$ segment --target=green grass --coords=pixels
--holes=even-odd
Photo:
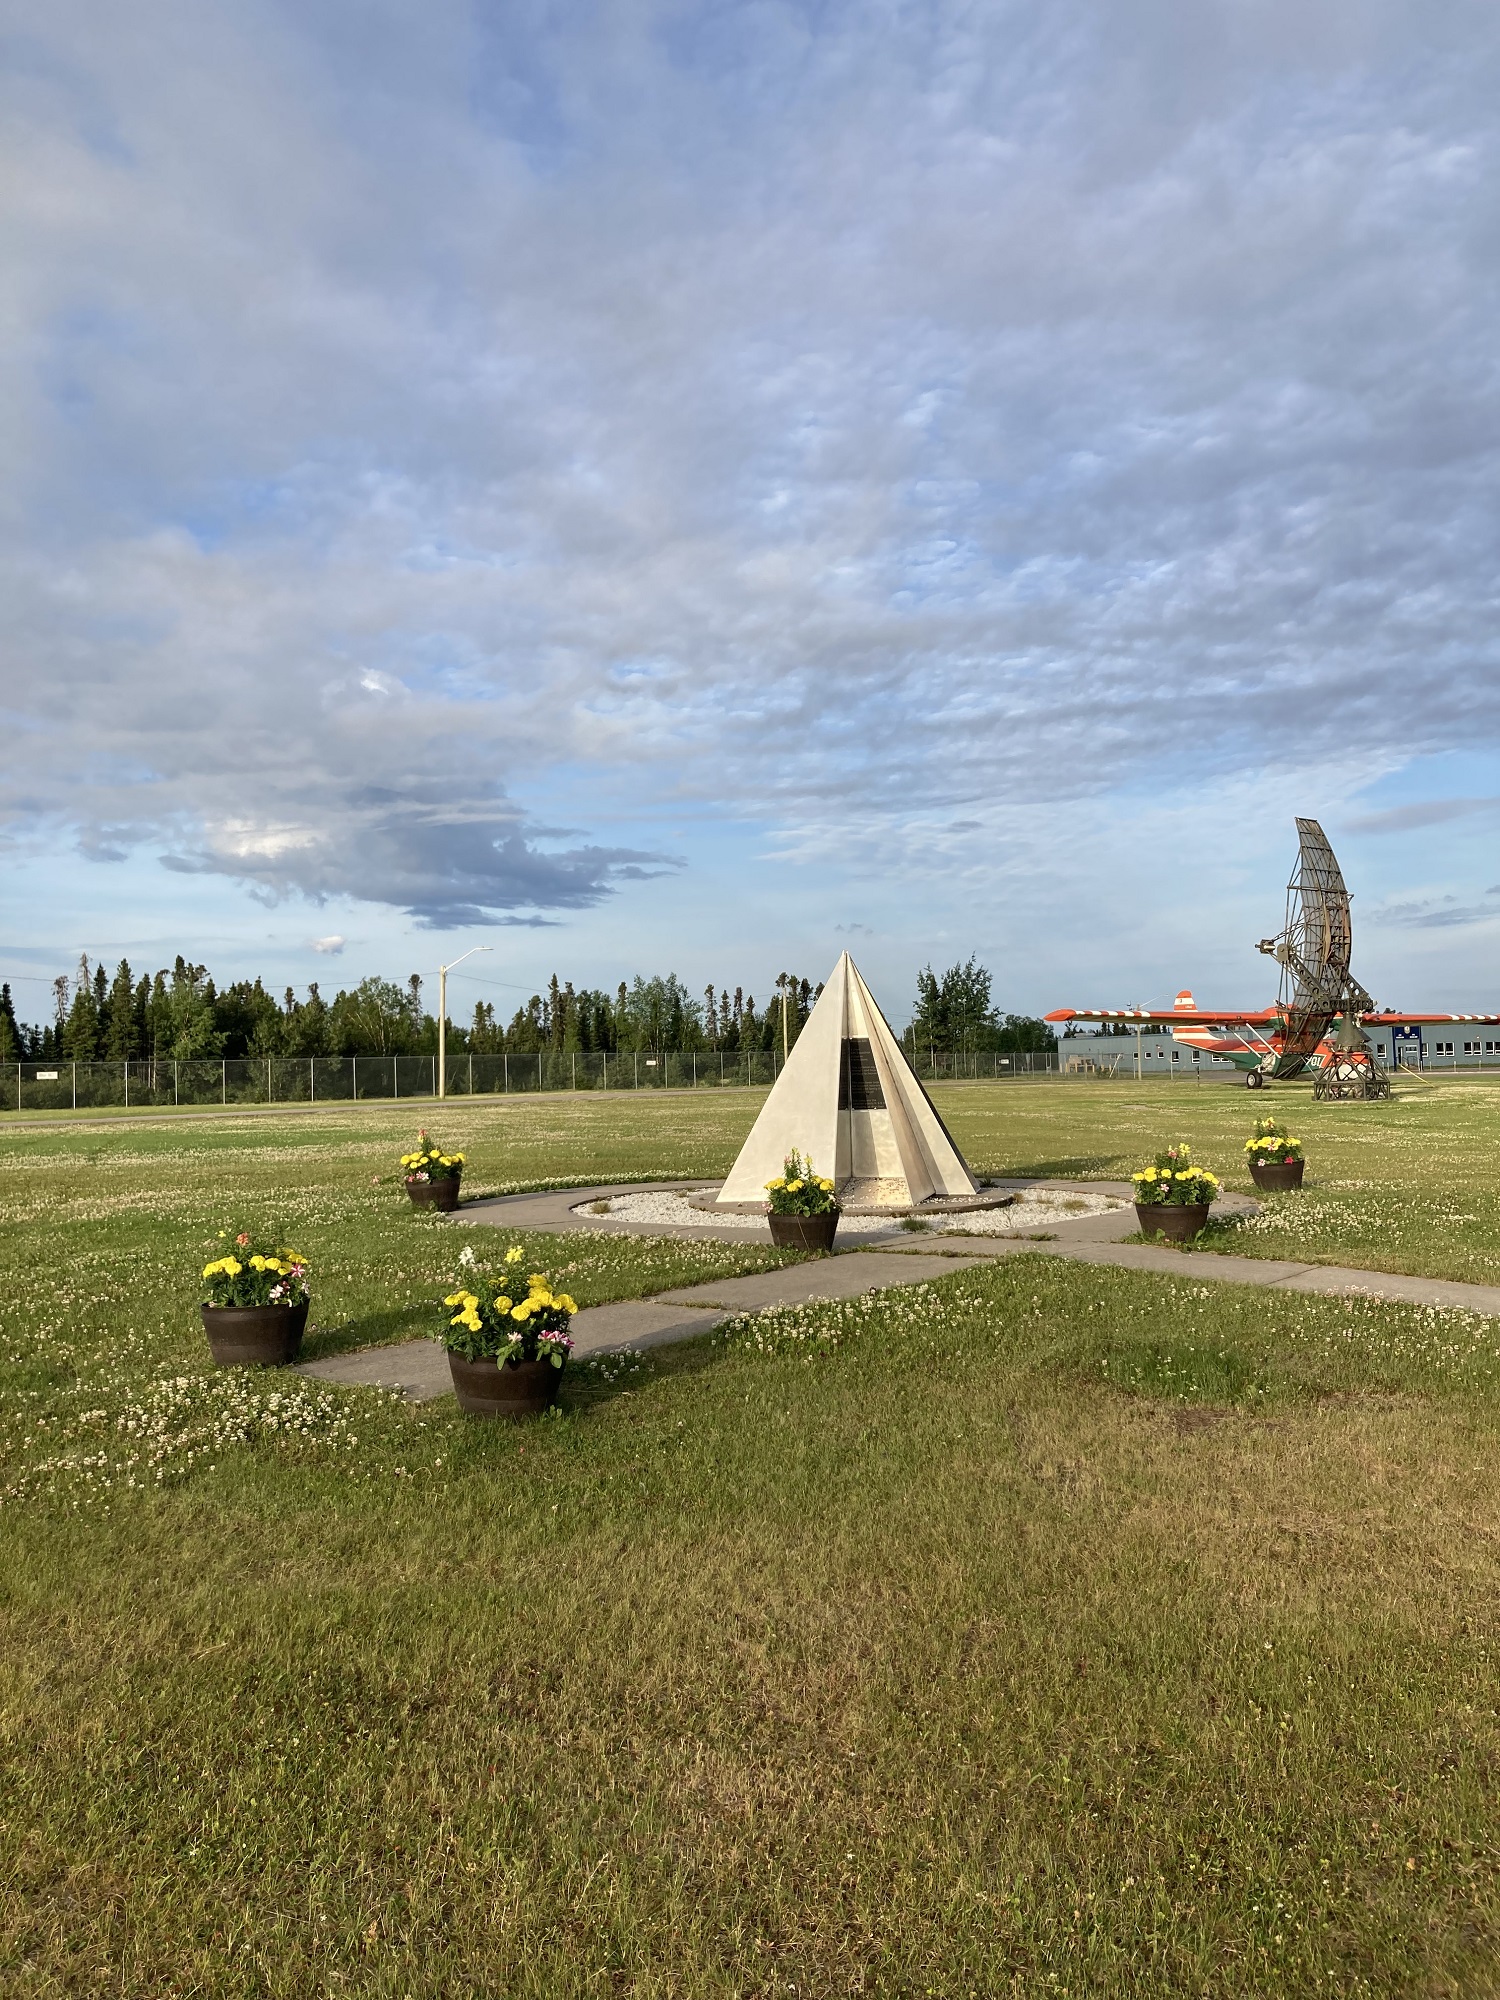
[[[437,1275],[467,1234],[403,1208],[389,1163],[408,1130],[359,1119],[342,1128],[169,1127],[11,1138],[0,1251],[0,1735],[0,1991],[9,1996],[511,1996],[1498,1993],[1500,1328],[1465,1315],[1197,1284],[1021,1257],[900,1293],[733,1322],[719,1338],[567,1376],[558,1417],[504,1429],[368,1393],[206,1370],[190,1276],[204,1237],[226,1221],[284,1222],[316,1261],[322,1339],[425,1330]],[[602,1128],[557,1102],[443,1121],[483,1184],[705,1173],[724,1163],[728,1107],[674,1098]],[[963,1143],[1016,1170],[1048,1143],[1047,1104],[1009,1089],[944,1099]],[[564,1252],[581,1299],[658,1283],[654,1258],[719,1253],[598,1238]],[[1126,1105],[1094,1112],[1072,1143],[1102,1156]],[[1037,1121],[1005,1152],[989,1106]]]
[[[946,1120],[976,1171],[1104,1179],[1125,1177],[1166,1143],[1185,1137],[1198,1160],[1221,1176],[1227,1187],[1255,1194],[1241,1148],[1257,1116],[1275,1114],[1303,1139],[1309,1164],[1302,1192],[1261,1198],[1264,1214],[1246,1227],[1215,1235],[1205,1247],[1237,1254],[1500,1284],[1500,1078],[1475,1076],[1436,1082],[1400,1077],[1391,1101],[1319,1105],[1306,1084],[1277,1085],[1257,1094],[1225,1084],[1049,1081],[1035,1084],[949,1086],[937,1093]]]

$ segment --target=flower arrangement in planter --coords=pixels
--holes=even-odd
[[[424,1129],[419,1134],[418,1149],[401,1157],[406,1190],[413,1204],[449,1213],[456,1208],[465,1156],[461,1153],[448,1154],[433,1142]]]
[[[259,1245],[248,1232],[239,1232],[224,1255],[203,1267],[202,1278],[207,1294],[199,1310],[216,1366],[285,1365],[296,1358],[305,1331],[310,1299],[307,1259],[299,1252]],[[228,1241],[228,1231],[220,1231],[221,1241]]]
[[[1273,1118],[1257,1120],[1252,1137],[1244,1144],[1252,1177],[1257,1187],[1267,1191],[1285,1191],[1302,1186],[1305,1164],[1302,1143]]]
[[[769,1203],[768,1220],[773,1242],[779,1246],[826,1252],[832,1249],[840,1214],[832,1180],[816,1176],[810,1159],[804,1159],[796,1148],[785,1158],[782,1175],[766,1184]]]
[[[573,1347],[569,1326],[578,1305],[567,1293],[555,1293],[542,1272],[521,1277],[522,1249],[511,1246],[498,1273],[487,1272],[468,1248],[460,1255],[460,1279],[444,1303],[452,1312],[444,1338],[459,1408],[474,1415],[518,1417],[542,1412],[556,1400],[562,1371]]]
[[[1184,1141],[1157,1154],[1154,1163],[1132,1175],[1136,1213],[1143,1235],[1160,1235],[1170,1241],[1188,1241],[1199,1233],[1208,1219],[1210,1206],[1222,1191],[1217,1176],[1192,1163],[1190,1147]]]

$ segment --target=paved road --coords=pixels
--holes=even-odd
[[[867,1292],[946,1276],[977,1261],[1036,1252],[1086,1264],[1191,1277],[1196,1281],[1320,1294],[1377,1297],[1461,1309],[1500,1318],[1500,1288],[1294,1262],[1202,1255],[1186,1258],[1179,1251],[1118,1240],[1136,1230],[1133,1211],[1048,1222],[1055,1239],[1043,1243],[1024,1237],[966,1237],[893,1231],[859,1248],[765,1273],[717,1279],[645,1299],[587,1308],[573,1319],[574,1353],[580,1357],[695,1338],[734,1314]],[[572,1209],[615,1190],[600,1186],[466,1204],[455,1218],[460,1224],[519,1229],[705,1237],[741,1243],[769,1242],[769,1232],[702,1227],[646,1228],[604,1218],[582,1224]],[[416,1341],[303,1364],[300,1372],[318,1379],[399,1389],[412,1400],[428,1400],[452,1391],[445,1351],[437,1341]],[[1128,1183],[1093,1183],[1080,1186],[1128,1196]],[[1252,1212],[1256,1205],[1245,1197],[1228,1196],[1224,1207]],[[701,1187],[700,1181],[648,1184],[657,1189]]]

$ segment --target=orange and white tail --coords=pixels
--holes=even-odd
[[[1196,1003],[1191,990],[1184,989],[1177,994],[1174,1004],[1174,1011],[1185,1012],[1196,1011]]]

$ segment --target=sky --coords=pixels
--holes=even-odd
[[[847,946],[899,1022],[921,966],[981,957],[1006,1008],[1164,1003],[1185,983],[1209,1004],[1264,1004],[1275,982],[1253,944],[1280,926],[1299,813],[1323,822],[1355,898],[1355,970],[1383,1005],[1500,1008],[1500,16],[1490,0],[988,0],[359,2],[140,0],[128,10],[11,0],[0,15],[0,964],[29,1020],[81,952],[151,970],[184,950],[219,976],[331,986],[422,972],[482,944],[449,987],[455,1016],[484,996],[505,1014],[556,970],[582,987],[656,971],[767,993],[782,969],[820,979]]]

